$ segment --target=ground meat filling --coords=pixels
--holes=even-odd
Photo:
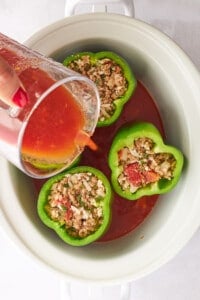
[[[105,196],[106,191],[103,182],[99,179],[93,174],[89,172],[73,174],[67,174],[63,179],[58,182],[54,183],[51,189],[45,209],[52,220],[58,222],[64,226],[69,235],[78,238],[83,238],[91,234],[97,230],[102,223],[103,219],[103,201],[102,201]]]
[[[98,60],[95,64],[90,62],[90,56],[86,55],[78,59],[71,62],[68,66],[69,68],[86,76],[90,78],[96,85],[98,89],[101,101],[101,105],[100,112],[99,121],[104,121],[110,118],[113,114],[115,110],[115,105],[114,101],[124,95],[128,87],[127,81],[125,77],[124,78],[124,73],[121,67],[111,59],[107,58],[102,59]]]
[[[164,179],[171,180],[173,177],[173,172],[176,165],[176,161],[173,155],[169,153],[155,153],[154,150],[155,143],[149,138],[143,137],[135,140],[131,147],[125,147],[118,152],[119,166],[123,167],[122,168],[122,173],[119,175],[118,180],[119,184],[123,190],[128,190],[132,193],[145,186],[152,183],[159,181],[160,179]]]

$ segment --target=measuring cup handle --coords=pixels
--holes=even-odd
[[[80,295],[80,299],[83,300],[101,300],[99,299],[107,300],[111,300],[112,295],[112,291],[115,287],[116,286],[107,287],[103,287],[86,285],[84,287],[84,292],[83,294],[81,289],[81,292],[79,289]],[[77,285],[76,287],[72,284],[63,280],[61,280],[61,287],[60,291],[61,295],[60,300],[79,300],[79,298],[77,298]],[[119,291],[118,295],[113,298],[113,299],[118,300],[130,300],[131,292],[131,284],[129,283],[125,283],[127,284],[123,284],[118,287]]]
[[[133,17],[134,17],[135,13],[134,12],[134,0],[80,0],[66,0],[65,3],[65,16],[69,16],[73,15],[89,13],[100,12],[114,13],[128,16]]]

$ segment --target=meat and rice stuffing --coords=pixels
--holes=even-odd
[[[78,238],[82,238],[87,236],[96,231],[101,225],[103,221],[103,209],[101,200],[105,197],[106,190],[104,185],[102,181],[95,175],[89,172],[82,172],[84,173],[72,174],[66,174],[59,182],[55,182],[52,186],[48,197],[48,201],[45,207],[48,214],[52,220],[58,222],[63,226],[64,226],[69,235]]]
[[[131,147],[125,147],[118,152],[119,167],[121,167],[122,171],[118,178],[119,184],[124,191],[128,189],[132,193],[133,193],[140,188],[144,187],[149,184],[159,181],[160,179],[164,179],[171,180],[173,177],[173,172],[176,165],[176,161],[174,157],[171,153],[165,153],[161,152],[159,153],[155,153],[154,148],[154,143],[152,139],[145,137],[135,139]]]
[[[69,63],[68,68],[80,73],[92,80],[96,85],[98,89],[101,101],[99,121],[104,121],[112,116],[115,110],[115,105],[114,101],[124,95],[127,90],[128,86],[127,80],[125,78],[123,69],[113,60],[109,58],[105,58],[97,60],[95,64],[92,64],[89,55],[85,55]]]

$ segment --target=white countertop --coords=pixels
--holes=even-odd
[[[131,300],[166,300],[170,299],[175,300],[200,300],[200,230],[198,230],[194,236],[176,257],[157,271],[150,275],[131,284]],[[24,300],[46,299],[51,300],[60,299],[59,295],[60,291],[60,280],[56,275],[37,265],[27,257],[20,252],[15,247],[0,230],[0,299],[5,300],[17,299]],[[200,27],[200,3],[198,0],[194,1],[176,1],[180,4],[175,4],[173,0],[159,1],[161,0],[135,0],[135,13],[137,18],[147,21],[163,31],[173,38],[185,51],[200,70],[200,41],[199,37]],[[45,0],[25,1],[27,0],[0,0],[0,31],[5,34],[21,42],[25,41],[28,37],[41,28],[63,17],[65,1]]]

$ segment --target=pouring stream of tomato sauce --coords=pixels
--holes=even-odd
[[[157,107],[151,96],[143,85],[139,81],[134,94],[126,104],[120,117],[113,125],[106,127],[96,128],[95,132],[92,138],[93,142],[91,148],[87,147],[82,154],[81,158],[80,165],[85,165],[92,166],[100,170],[110,179],[111,172],[107,164],[109,150],[115,135],[119,128],[125,124],[132,122],[143,121],[153,123],[160,131],[164,137],[164,131],[162,121]],[[158,195],[149,196],[145,196],[136,201],[130,201],[122,198],[115,193],[114,194],[112,209],[112,221],[108,230],[98,241],[104,242],[113,240],[125,235],[139,226],[150,213],[158,200]],[[45,180],[34,179],[34,183],[38,191],[38,193]],[[97,145],[97,149],[95,149],[95,144]]]

